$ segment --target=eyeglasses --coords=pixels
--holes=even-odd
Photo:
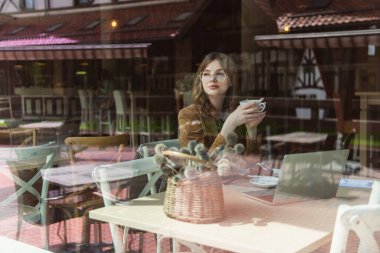
[[[202,72],[200,74],[200,78],[202,82],[206,82],[210,81],[212,77],[214,77],[216,81],[221,82],[225,81],[227,76],[225,72],[223,70],[219,70],[212,73],[208,71]]]

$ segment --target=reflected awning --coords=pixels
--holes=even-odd
[[[254,41],[259,45],[263,47],[292,48],[343,48],[366,47],[370,45],[380,46],[380,29],[370,29],[368,30],[357,30],[347,31],[327,32],[309,33],[287,34],[269,35],[255,36]]]
[[[148,43],[137,43],[135,44],[105,44],[83,45],[58,45],[36,46],[8,47],[0,47],[0,60],[27,60],[25,61],[34,60],[72,60],[79,59],[77,60],[96,59],[118,59],[141,58],[147,58],[147,48],[152,44]]]

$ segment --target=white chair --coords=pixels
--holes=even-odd
[[[100,107],[98,117],[99,115],[98,127],[99,135],[103,135],[104,133],[108,133],[110,136],[114,134],[114,118],[113,120],[114,112],[113,114],[114,106],[114,100],[113,96],[110,96],[106,95],[103,99],[102,104]]]
[[[179,139],[168,139],[170,140],[165,140],[145,143],[140,145],[136,151],[136,158],[145,158],[149,157],[154,156],[155,152],[154,151],[154,147],[158,144],[164,144],[169,148],[173,147],[177,148],[181,148],[180,147]],[[160,184],[159,191],[164,188],[166,184],[167,178],[163,178],[163,179]],[[157,192],[156,186],[152,186],[151,191],[152,194],[158,193]],[[152,179],[150,174],[148,174],[148,175],[148,180]]]
[[[102,193],[104,204],[105,206],[120,205],[127,204],[130,199],[122,189],[129,187],[130,185],[136,177],[145,174],[151,174],[150,180],[148,182],[137,197],[146,196],[151,188],[162,174],[161,171],[157,170],[157,166],[154,162],[153,157],[152,157],[133,160],[107,166],[99,166],[95,168],[94,167],[93,176],[94,181],[97,182]],[[110,229],[116,253],[125,252],[127,235],[129,231],[128,228],[124,228],[124,236],[121,235],[119,226],[110,223]],[[126,175],[131,175],[131,170],[133,175],[126,178]],[[153,171],[157,171],[154,174]],[[119,195],[125,195],[122,197]],[[144,173],[150,171],[149,173]]]
[[[96,127],[97,122],[95,121],[94,106],[94,101],[93,103],[94,96],[93,91],[89,90],[78,89],[78,93],[80,102],[81,110],[81,120],[79,130],[80,130],[80,134],[93,134],[97,132],[96,130],[97,126]]]
[[[7,206],[17,200],[18,217],[16,237],[18,241],[22,228],[22,222],[25,221],[32,224],[43,226],[42,239],[43,245],[47,250],[49,246],[49,225],[53,223],[60,222],[72,217],[71,213],[60,202],[65,196],[57,194],[57,191],[49,189],[49,182],[43,179],[41,171],[44,170],[48,173],[53,163],[55,155],[58,151],[58,147],[53,142],[45,145],[31,147],[13,148],[8,151],[9,156],[6,160],[8,166],[15,186],[15,192],[0,203],[0,208],[7,208]],[[65,244],[67,243],[66,228],[66,223],[64,223],[65,229],[64,240]],[[1,150],[2,155],[8,150]],[[50,197],[52,192],[57,196]]]
[[[163,138],[170,138],[174,133],[173,128],[170,121],[171,117],[169,112],[162,112],[151,109],[148,102],[145,108],[137,108],[138,125],[136,126],[138,127],[137,131],[141,142],[149,142]]]
[[[168,148],[173,147],[180,148],[179,139],[170,139],[168,140],[163,140],[159,141],[151,142],[144,143],[139,146],[136,152],[136,158],[140,158],[153,156],[155,154],[154,151],[154,147],[158,144],[165,144]]]
[[[99,128],[99,135],[103,135],[105,133],[103,132],[108,132],[108,135],[113,135],[114,131],[114,122],[112,117],[112,113],[110,109],[102,110],[101,108],[99,111],[99,124],[98,122]],[[103,128],[104,126],[104,130]]]
[[[271,136],[271,126],[267,125],[265,129],[265,133],[262,141],[263,142],[261,146],[260,147],[260,163],[267,163],[268,167],[274,168],[276,165],[276,161],[278,162],[277,166],[280,167],[281,161],[286,151],[286,146],[284,142],[280,142],[272,143],[271,139],[270,141],[265,138]],[[261,173],[261,169],[260,167],[258,172],[259,174]]]
[[[132,135],[131,136],[131,145],[135,147],[135,137],[132,132],[132,127],[131,114],[131,110],[130,106],[127,105],[127,100],[126,96],[125,91],[119,90],[114,90],[113,93],[114,98],[115,102],[116,114],[115,135],[127,133]]]
[[[9,96],[0,96],[0,112],[6,112],[8,114],[11,119],[13,119],[13,112],[12,108],[11,97]],[[3,116],[2,118],[4,118]]]
[[[64,143],[68,146],[71,163],[74,164],[82,160],[87,161],[100,158],[103,163],[105,158],[108,163],[115,162],[120,162],[122,158],[122,154],[125,146],[129,140],[129,135],[120,135],[118,136],[93,136],[89,137],[77,136],[67,137]],[[95,221],[89,219],[88,212],[92,209],[102,207],[103,199],[96,194],[95,195],[91,185],[84,185],[72,192],[72,197],[83,198],[84,202],[78,203],[78,208],[82,210],[86,210],[84,213],[84,218],[83,226],[85,233],[85,242],[89,245],[90,239],[90,224]],[[95,222],[99,226],[98,237],[100,245],[101,247],[103,245],[100,223]],[[86,160],[86,155],[80,157],[81,153],[91,153],[94,157]],[[105,157],[103,153],[109,154]],[[82,151],[87,150],[87,152]]]
[[[374,181],[368,205],[358,205],[354,206],[344,205],[339,206],[337,214],[333,237],[331,246],[330,253],[339,253],[346,252],[346,246],[348,239],[349,231],[351,230],[355,232],[360,241],[358,252],[380,252],[380,249],[374,236],[374,231],[380,231],[380,181]]]

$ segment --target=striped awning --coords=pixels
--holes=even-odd
[[[78,45],[56,45],[36,46],[0,47],[0,60],[16,61],[21,60],[25,61],[42,60],[67,60],[100,59],[118,59],[141,58],[147,58],[147,48],[152,44],[148,43],[139,43],[137,44],[110,44]]]
[[[348,31],[328,32],[308,33],[286,34],[255,36],[254,41],[259,45],[263,47],[289,48],[344,48],[367,47],[369,45],[380,46],[380,29],[370,29],[366,30],[354,30]]]

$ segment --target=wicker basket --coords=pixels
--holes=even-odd
[[[224,216],[224,200],[221,180],[216,171],[214,169],[201,174],[194,179],[186,179],[178,183],[175,183],[173,178],[169,178],[164,203],[164,211],[168,217],[187,222],[194,223],[214,223],[222,220]],[[192,160],[194,162],[201,163],[207,167],[214,167],[212,164],[196,158],[192,156],[173,151],[166,151],[163,153],[171,158]]]

